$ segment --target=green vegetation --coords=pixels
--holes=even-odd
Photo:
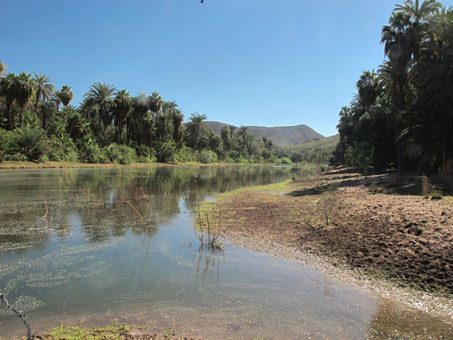
[[[189,162],[212,163],[218,162],[239,163],[281,163],[289,164],[286,154],[276,157],[276,149],[271,140],[264,137],[258,140],[244,126],[236,130],[225,126],[220,137],[201,123],[208,117],[204,114],[192,113],[189,123],[183,124],[184,117],[176,102],[166,101],[155,91],[150,95],[140,94],[134,97],[125,89],[117,90],[113,85],[97,82],[93,83],[87,91],[81,104],[77,107],[69,105],[74,97],[70,87],[66,85],[59,90],[55,89],[48,76],[35,73],[33,77],[25,72],[18,74],[6,73],[6,66],[0,61],[0,161],[26,161],[41,162],[45,161],[128,164],[136,162]]]
[[[93,328],[71,327],[64,327],[62,326],[53,330],[48,334],[44,334],[44,339],[53,340],[96,340],[107,339],[116,340],[124,339],[126,335],[130,332],[130,328],[126,326],[111,326],[104,328]]]
[[[223,235],[222,226],[222,210],[217,211],[213,210],[216,204],[210,204],[207,202],[203,202],[202,207],[198,206],[198,213],[195,219],[194,228],[195,234],[201,244],[201,248],[208,250],[222,249],[225,238]]]
[[[338,127],[340,140],[332,161],[360,168],[364,173],[371,169],[382,170],[394,168],[400,171],[406,170],[451,173],[453,169],[453,136],[451,132],[453,128],[453,58],[451,53],[453,46],[453,8],[447,9],[435,0],[407,0],[401,5],[397,5],[393,12],[388,25],[383,27],[381,41],[384,45],[386,58],[376,71],[365,71],[356,83],[358,92],[350,104],[341,109]]]

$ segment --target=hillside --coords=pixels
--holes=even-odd
[[[339,135],[337,134],[335,135],[323,138],[322,139],[309,142],[296,146],[296,150],[302,152],[306,152],[308,153],[313,152],[318,149],[331,154],[335,149],[335,148],[339,141]]]
[[[271,139],[275,145],[282,146],[291,146],[300,145],[312,141],[324,138],[323,136],[306,125],[298,125],[294,126],[267,127],[255,126],[248,126],[249,132],[259,138],[266,136]],[[229,124],[213,121],[207,121],[202,123],[217,134],[220,134],[221,129]]]

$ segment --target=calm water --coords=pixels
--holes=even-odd
[[[38,331],[64,324],[105,325],[116,321],[143,325],[152,324],[161,327],[180,327],[210,339],[279,339],[385,339],[397,334],[423,339],[450,339],[453,329],[441,320],[378,298],[357,287],[346,285],[295,263],[227,244],[222,252],[211,253],[199,250],[199,243],[193,232],[192,218],[200,201],[211,199],[215,193],[228,191],[240,187],[282,181],[300,173],[295,168],[255,167],[200,168],[139,168],[0,171],[0,290],[7,294],[10,301],[26,311],[32,327]],[[0,337],[24,336],[25,329],[19,320],[0,307]]]

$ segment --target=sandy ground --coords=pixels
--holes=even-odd
[[[412,176],[401,178],[389,175],[381,175],[364,177],[347,169],[337,169],[325,174],[302,181],[292,181],[284,185],[271,186],[246,189],[219,195],[215,204],[207,206],[202,216],[210,215],[211,221],[218,221],[227,239],[236,244],[299,261],[325,271],[344,280],[365,286],[389,298],[402,302],[418,309],[443,315],[453,320],[453,198],[432,199],[410,194],[420,192],[420,178]]]

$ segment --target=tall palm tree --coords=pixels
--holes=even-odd
[[[376,73],[372,70],[373,71],[366,71],[361,75],[359,80],[357,81],[356,86],[358,90],[358,98],[360,103],[363,107],[365,111],[369,111],[370,107],[374,104],[378,96],[378,85]]]
[[[49,99],[53,93],[54,91],[54,87],[51,83],[50,79],[47,75],[34,73],[33,84],[33,85],[35,92],[35,99],[34,110],[36,113],[38,109],[38,105],[40,100],[45,101]]]
[[[127,118],[128,118],[132,108],[132,100],[128,91],[124,89],[125,90],[117,91],[117,92],[113,102],[114,104],[113,112],[114,118],[114,122],[116,130],[115,132],[116,138],[116,143],[120,143],[124,125]]]
[[[425,0],[420,3],[420,0],[407,0],[402,4],[397,4],[394,13],[398,13],[399,12],[403,13],[409,17],[414,24],[419,24],[423,21],[428,19],[428,17],[438,13],[442,6],[438,1],[434,0]]]
[[[238,136],[241,137],[242,141],[242,146],[244,151],[247,145],[247,141],[249,136],[249,131],[247,126],[241,126],[238,131]]]
[[[105,129],[112,121],[112,117],[111,113],[113,104],[113,96],[116,90],[114,86],[106,83],[95,82],[90,86],[89,90],[84,97],[88,106],[96,107],[99,115],[98,128],[99,131],[105,131]]]
[[[67,108],[70,102],[72,101],[73,97],[73,93],[70,86],[66,85],[65,84],[57,94],[60,104],[61,103]]]
[[[4,97],[5,102],[7,119],[8,123],[8,128],[13,129],[15,124],[14,123],[14,118],[12,112],[12,107],[16,99],[15,92],[15,85],[17,81],[16,78],[18,77],[13,73],[9,73],[5,77],[0,79],[0,96]]]
[[[155,116],[160,113],[163,106],[164,102],[162,98],[159,94],[158,92],[153,92],[150,97],[149,99],[149,103],[148,105],[150,110],[153,114],[153,116]]]
[[[190,121],[187,125],[187,129],[186,131],[188,132],[191,143],[194,148],[198,148],[201,137],[202,126],[202,122],[208,118],[205,114],[193,113],[192,113],[190,117]]]
[[[25,107],[29,102],[33,93],[33,82],[30,74],[23,72],[16,78],[17,80],[15,86],[15,97],[16,103],[19,108],[19,120],[21,127],[23,123],[23,111]]]

